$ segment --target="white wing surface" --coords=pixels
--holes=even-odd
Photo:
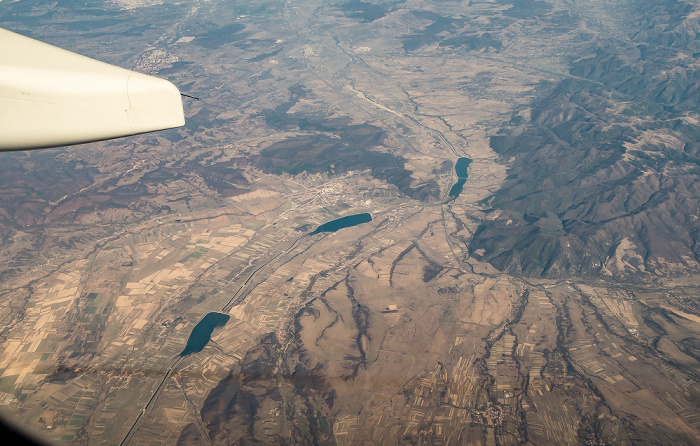
[[[101,62],[5,30],[0,28],[0,150],[24,150],[69,145],[114,138],[182,126],[185,122],[180,92],[173,84],[165,80],[127,70]]]

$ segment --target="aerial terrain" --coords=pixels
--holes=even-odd
[[[187,124],[178,129],[60,149],[0,154],[0,414],[55,444],[146,445],[299,445],[700,445],[700,4],[696,1],[668,0],[240,0],[64,0],[1,0],[0,27],[119,66],[170,80],[182,91]]]

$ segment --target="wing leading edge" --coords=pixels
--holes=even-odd
[[[185,122],[180,92],[173,84],[165,80],[120,68],[64,50],[0,28],[0,151],[23,150],[62,146],[115,138],[182,126]]]

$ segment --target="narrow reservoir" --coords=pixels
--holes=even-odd
[[[463,190],[463,187],[466,182],[466,179],[458,179],[458,180],[451,188],[449,192],[449,196],[453,198],[455,198],[459,196]]]
[[[312,235],[323,232],[335,232],[341,229],[354,226],[372,221],[372,216],[368,213],[362,213],[343,217],[326,223],[321,225],[314,231],[309,234]]]
[[[472,161],[472,159],[462,157],[457,160],[455,167],[456,174],[458,178],[458,180],[452,187],[449,192],[449,196],[453,198],[458,197],[461,193],[468,177],[468,168]]]
[[[206,315],[202,319],[193,329],[188,340],[185,348],[179,356],[186,356],[192,353],[200,352],[207,344],[210,341],[213,330],[218,327],[225,325],[230,317],[229,315],[215,312],[211,312]]]

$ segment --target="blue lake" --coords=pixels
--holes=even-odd
[[[462,157],[458,159],[455,166],[455,170],[458,178],[462,179],[466,179],[468,176],[468,168],[472,161],[471,159]]]
[[[461,193],[463,189],[463,187],[466,181],[466,179],[459,179],[451,188],[449,192],[449,196],[454,198],[458,197]]]
[[[455,168],[456,173],[458,180],[452,187],[449,192],[449,196],[454,198],[458,197],[461,193],[468,177],[468,168],[472,161],[472,160],[468,158],[463,157],[458,159]]]
[[[363,213],[361,214],[351,215],[334,220],[321,225],[314,231],[309,234],[311,235],[323,232],[334,232],[344,228],[355,226],[359,224],[366,223],[372,221],[372,216],[368,213]]]
[[[200,352],[206,345],[210,341],[213,330],[218,327],[225,325],[230,317],[229,315],[215,312],[211,312],[206,315],[202,319],[193,329],[188,340],[185,348],[179,356],[186,356],[192,353]]]

